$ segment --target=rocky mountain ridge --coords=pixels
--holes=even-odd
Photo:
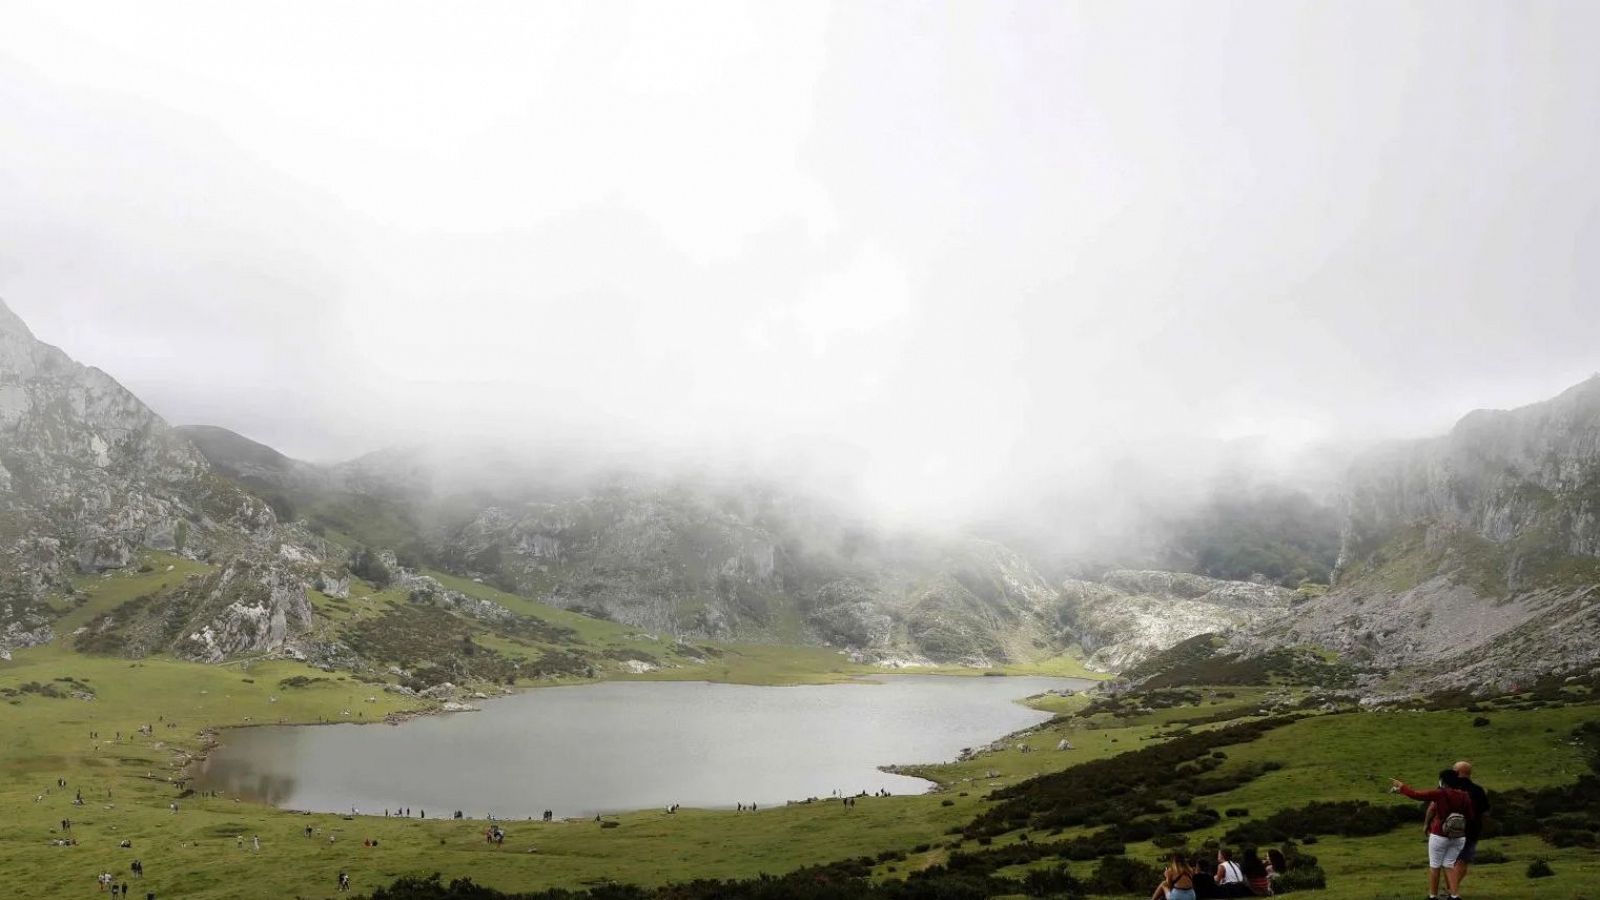
[[[49,641],[53,614],[46,597],[66,586],[69,575],[125,567],[140,546],[196,555],[242,552],[269,541],[277,523],[271,510],[258,499],[212,474],[204,456],[117,382],[99,370],[79,365],[58,349],[37,341],[20,319],[0,303],[0,648]]]
[[[1333,589],[1276,587],[1322,557],[1321,512],[1292,497],[1218,507],[1207,514],[1245,538],[1193,544],[1197,562],[1235,572],[1257,557],[1278,566],[1270,578],[1230,581],[1172,572],[1117,570],[1054,582],[1004,544],[967,536],[887,529],[818,499],[748,480],[543,471],[511,456],[452,462],[397,448],[336,466],[311,466],[220,428],[173,429],[108,376],[40,342],[0,304],[0,651],[53,639],[53,622],[71,607],[74,575],[125,569],[146,549],[206,562],[207,573],[95,618],[80,633],[81,645],[132,655],[163,651],[210,662],[259,652],[296,655],[336,665],[373,665],[361,655],[392,644],[380,630],[471,622],[521,640],[538,633],[550,667],[568,672],[581,663],[560,649],[567,638],[497,601],[446,588],[421,570],[430,567],[537,601],[685,642],[702,639],[831,645],[865,660],[993,666],[1081,650],[1090,665],[1115,672],[1207,633],[1227,636],[1219,652],[1240,657],[1298,647],[1332,652],[1365,671],[1403,671],[1423,684],[1457,686],[1525,680],[1595,663],[1600,575],[1600,377],[1522,410],[1471,413],[1446,437],[1395,445],[1357,460],[1345,485],[1338,565]],[[1246,544],[1268,538],[1275,522],[1308,538],[1252,556]],[[358,571],[366,590],[384,591],[381,609],[343,607]],[[1246,509],[1246,525],[1230,525],[1234,508]]]
[[[1600,645],[1591,638],[1600,627],[1600,379],[1598,375],[1547,401],[1508,411],[1481,410],[1466,415],[1447,436],[1394,445],[1360,459],[1352,468],[1345,492],[1345,525],[1334,589],[1299,606],[1282,618],[1258,624],[1234,638],[1231,649],[1247,653],[1266,648],[1311,644],[1334,650],[1358,664],[1386,670],[1405,670],[1431,686],[1476,688],[1525,684],[1552,674],[1589,669],[1600,663]]]

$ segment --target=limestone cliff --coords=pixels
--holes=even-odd
[[[140,547],[156,548],[197,558],[221,557],[270,543],[277,521],[266,504],[211,472],[203,454],[106,373],[81,365],[56,348],[41,342],[0,302],[0,650],[50,640],[55,612],[45,601],[49,595],[70,590],[68,576],[126,567]]]
[[[1225,581],[1197,575],[1159,571],[1112,571],[1097,581],[1068,580],[1061,587],[1062,618],[1088,657],[1090,667],[1113,673],[1129,669],[1151,656],[1199,634],[1228,633],[1245,626],[1272,619],[1287,610],[1294,592],[1274,585],[1240,581]]]
[[[1593,666],[1600,660],[1600,645],[1591,639],[1600,625],[1600,383],[1597,376],[1550,400],[1509,411],[1478,411],[1465,416],[1447,436],[1391,447],[1362,459],[1352,469],[1345,494],[1346,522],[1335,589],[1236,640],[1236,647],[1302,643],[1325,646],[1365,665],[1422,669],[1429,684],[1473,686],[1524,684],[1542,675]]]

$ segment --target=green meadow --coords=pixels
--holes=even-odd
[[[372,722],[428,705],[372,684],[289,660],[245,660],[215,667],[158,657],[136,660],[81,654],[70,648],[70,631],[112,608],[205,569],[198,564],[151,556],[147,572],[82,580],[55,643],[18,652],[0,667],[0,861],[13,897],[87,896],[102,870],[130,881],[130,861],[141,858],[147,873],[135,896],[153,890],[159,898],[332,897],[338,871],[348,871],[359,894],[406,875],[439,872],[507,890],[746,877],[854,857],[886,855],[873,877],[895,879],[980,845],[959,831],[992,805],[990,791],[1263,714],[1263,704],[1298,701],[1292,688],[1197,689],[1195,701],[1164,708],[1107,709],[1080,696],[1047,695],[1030,702],[1057,715],[1048,725],[958,763],[902,769],[937,783],[929,794],[786,806],[747,813],[685,809],[674,815],[645,811],[617,816],[611,829],[589,821],[508,823],[503,847],[485,843],[482,822],[295,813],[218,797],[183,796],[184,763],[223,728],[271,723]],[[1202,801],[1208,807],[1244,810],[1253,820],[1318,799],[1403,803],[1383,790],[1391,774],[1425,785],[1442,765],[1467,757],[1490,790],[1570,783],[1586,766],[1571,729],[1600,715],[1591,698],[1577,696],[1542,708],[1493,709],[1486,728],[1465,711],[1316,713],[1270,731],[1255,741],[1228,747],[1222,774],[1270,761],[1281,766]],[[607,667],[597,677],[700,679],[765,684],[836,681],[874,672],[826,649],[711,645],[695,649],[692,665],[666,642],[464,581],[441,581],[575,631],[592,647],[651,655],[667,666],[638,676]],[[1304,848],[1319,858],[1331,898],[1414,898],[1424,887],[1421,824],[1366,838],[1327,837]],[[1485,842],[1509,861],[1477,867],[1467,885],[1467,897],[1600,897],[1600,860],[1592,849],[1553,847],[1530,835]],[[358,584],[346,602],[315,595],[321,628],[382,615],[404,599]],[[1044,674],[1079,674],[1070,656],[1017,670]],[[1127,856],[1153,863],[1163,852],[1154,842],[1128,843]],[[1241,817],[1189,833],[1192,846],[1220,836]],[[1535,858],[1547,859],[1556,875],[1534,882],[1525,875]],[[495,648],[532,658],[549,648],[507,641]],[[988,839],[994,848],[1045,836],[1011,831]],[[1093,829],[1068,829],[1050,840],[1073,838]],[[1093,863],[1070,863],[1069,870],[1086,876]],[[1054,750],[1063,737],[1074,749]]]

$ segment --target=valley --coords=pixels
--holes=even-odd
[[[1277,846],[1295,861],[1279,892],[1314,890],[1333,899],[1415,895],[1415,811],[1382,791],[1391,774],[1423,782],[1447,760],[1469,758],[1499,798],[1489,857],[1472,872],[1475,894],[1499,897],[1580,897],[1600,874],[1596,646],[1596,485],[1600,379],[1523,410],[1467,416],[1449,435],[1362,454],[1336,501],[1269,489],[1150,525],[1185,571],[1146,568],[1147,555],[1066,567],[985,534],[880,523],[832,500],[754,479],[695,472],[564,471],[494,454],[452,460],[403,447],[328,466],[301,462],[222,428],[172,428],[113,380],[44,344],[0,307],[0,563],[0,862],[30,897],[61,897],[142,860],[145,888],[162,897],[330,896],[340,870],[365,894],[402,900],[479,896],[456,879],[524,897],[713,897],[764,889],[768,896],[928,897],[1147,895],[1163,851]],[[760,788],[763,757],[822,767],[805,741],[846,741],[848,706],[811,720],[775,698],[749,717],[786,738],[781,751],[755,742],[715,768],[719,786],[666,813],[672,788],[628,791],[718,756],[652,753],[651,739],[715,740],[684,732],[725,689],[873,691],[872,678],[960,678],[994,704],[963,714],[963,744],[915,742],[946,713],[914,703],[859,713],[881,728],[872,752],[837,771],[872,772],[873,785],[932,784],[930,791],[840,798],[803,777]],[[361,741],[332,745],[313,813],[289,811],[297,774],[283,759],[208,782],[198,777],[209,754],[244,727],[342,725],[405,743],[413,717],[460,711],[455,719],[494,734],[485,744],[440,736],[425,765],[391,770]],[[635,696],[607,731],[581,732],[590,714],[540,691],[589,691],[560,697]],[[561,730],[565,723],[607,753],[560,741],[522,756],[525,728]],[[457,804],[415,788],[433,770],[481,785]],[[525,785],[561,784],[553,822],[527,821]],[[519,704],[553,713],[509,726],[474,707]],[[503,843],[483,839],[501,797],[525,796],[502,820]],[[1079,679],[1072,694],[1041,693],[1019,676]],[[673,682],[667,705],[646,705],[637,682]],[[346,814],[340,784],[368,785]],[[740,727],[712,716],[702,732]],[[413,805],[429,817],[383,815]],[[1329,554],[1337,502],[1338,557]]]

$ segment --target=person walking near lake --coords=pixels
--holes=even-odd
[[[1426,791],[1414,789],[1399,779],[1391,779],[1392,790],[1412,799],[1430,801],[1426,826],[1429,866],[1429,899],[1436,900],[1441,873],[1447,883],[1450,900],[1459,900],[1459,883],[1456,866],[1468,832],[1468,823],[1474,815],[1471,795],[1461,788],[1461,781],[1454,769],[1445,769],[1439,773],[1438,788]]]

